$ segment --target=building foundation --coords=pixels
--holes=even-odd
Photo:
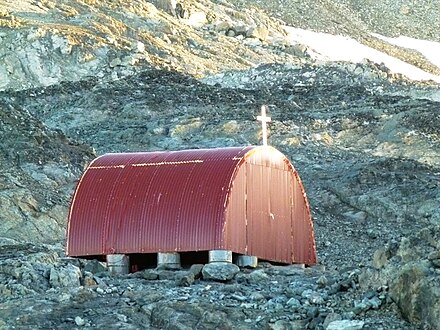
[[[165,253],[160,251],[157,255],[157,266],[160,267],[168,269],[179,269],[181,268],[181,264],[180,255],[178,252],[169,252]]]
[[[129,257],[128,255],[120,254],[112,254],[106,256],[107,263],[107,267],[110,273],[119,275],[122,274],[128,274],[129,272]]]
[[[232,263],[232,251],[226,250],[210,250],[209,253],[209,263],[222,262]]]
[[[254,256],[241,255],[237,257],[237,261],[236,262],[239,267],[245,267],[252,268],[256,268],[258,264],[258,258],[255,256]]]

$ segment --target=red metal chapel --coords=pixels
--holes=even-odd
[[[284,263],[315,264],[317,260],[313,226],[306,194],[298,174],[288,159],[280,152],[271,146],[249,146],[212,149],[112,154],[106,154],[94,160],[86,170],[78,184],[70,208],[67,235],[67,255],[72,256],[95,256],[117,254],[125,255],[150,253],[227,250],[240,255],[255,256],[260,259]]]

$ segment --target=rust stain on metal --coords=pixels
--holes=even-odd
[[[112,166],[90,166],[89,169],[101,169],[116,168],[125,168],[125,165],[114,165]]]
[[[262,259],[288,263],[316,264],[316,250],[311,217],[307,198],[297,172],[285,156],[273,147],[249,147],[206,149],[143,153],[106,154],[93,161],[80,179],[73,197],[69,214],[67,242],[67,255],[74,256],[99,255],[118,253],[141,253],[227,249],[237,253],[257,256]]]
[[[187,161],[178,161],[162,162],[150,163],[132,164],[131,166],[135,167],[152,166],[171,165],[177,165],[195,163],[203,163],[203,160],[189,160]]]

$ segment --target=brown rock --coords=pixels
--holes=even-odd
[[[268,29],[261,25],[260,26],[254,27],[252,27],[246,31],[246,37],[256,38],[262,41],[266,41],[269,35],[269,33]]]

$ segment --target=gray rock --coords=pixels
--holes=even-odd
[[[367,213],[363,211],[355,212],[350,211],[348,212],[343,213],[343,216],[347,218],[348,220],[353,221],[357,223],[361,223],[365,221],[367,218]]]
[[[231,30],[231,23],[229,22],[223,21],[219,21],[221,22],[216,23],[214,27],[215,31],[220,32],[224,32],[226,33],[230,28]]]
[[[236,274],[240,271],[239,267],[234,264],[219,262],[211,263],[204,266],[202,270],[203,280],[227,281],[233,279]]]
[[[93,286],[97,285],[97,283],[92,273],[84,271],[84,273],[81,283],[82,281],[82,285],[87,287],[88,286]]]
[[[285,320],[277,320],[277,321],[273,323],[269,323],[268,328],[272,330],[286,330],[291,329],[291,326],[289,322]]]
[[[189,14],[188,10],[184,8],[184,7],[182,3],[178,2],[176,5],[175,12],[176,12],[176,16],[180,18],[184,18],[184,19],[188,18]]]
[[[401,257],[404,262],[412,261],[418,259],[418,256],[417,249],[414,248],[414,245],[410,238],[404,237],[401,240],[399,247],[396,254]]]
[[[263,294],[262,294],[258,292],[253,292],[249,297],[251,301],[262,301],[266,299]]]
[[[264,41],[268,38],[269,34],[269,32],[267,28],[261,25],[259,26],[249,28],[246,32],[246,37],[256,38],[262,41]]]
[[[370,304],[369,304],[367,299],[363,299],[365,300],[355,302],[354,304],[353,313],[357,315],[362,313],[370,309]]]
[[[322,324],[324,320],[324,316],[318,314],[313,317],[312,318],[309,323],[308,326],[309,329],[319,329],[321,324]]]
[[[294,320],[289,323],[290,326],[289,330],[301,330],[306,329],[307,324],[307,320]]]
[[[203,264],[193,264],[188,271],[189,273],[193,274],[195,279],[197,279],[201,278],[202,274],[202,270],[204,266]]]
[[[338,321],[333,321],[329,323],[326,329],[327,330],[357,330],[362,329],[365,323],[364,321],[352,320],[336,320]]]
[[[314,292],[307,298],[310,303],[316,305],[320,305],[324,304],[325,300],[323,296],[320,294],[316,292]]]
[[[285,307],[283,306],[286,302],[286,300],[285,298],[280,296],[280,297],[273,298],[271,299],[264,305],[266,309],[275,311],[277,310],[281,310]]]
[[[161,280],[176,280],[183,275],[187,273],[185,272],[183,272],[172,270],[157,269],[158,279]]]
[[[159,274],[158,271],[149,269],[145,269],[141,274],[141,276],[143,279],[150,280],[157,280],[159,278]]]
[[[80,280],[82,275],[80,269],[72,264],[68,264],[67,266],[59,269],[55,268],[56,267],[51,268],[50,272],[49,281],[50,285],[54,288],[76,287],[80,286]]]
[[[316,282],[317,285],[318,283],[318,287],[323,288],[325,288],[328,282],[327,278],[323,275],[324,276],[320,276]]]
[[[306,289],[301,292],[301,297],[307,299],[308,299],[313,295],[316,293],[312,290],[310,289]]]
[[[367,268],[363,269],[358,278],[360,287],[364,290],[371,289],[375,289],[380,286],[385,285],[388,280],[388,278],[381,273],[378,269],[371,267],[365,267]]]
[[[84,267],[83,265],[83,270],[90,273],[95,274],[107,271],[107,267],[105,263],[94,259],[92,260],[87,260],[83,261]]]
[[[288,305],[286,306],[288,306],[294,310],[297,310],[302,306],[300,301],[297,299],[293,297],[289,299],[286,304]]]
[[[269,277],[265,271],[264,269],[259,269],[251,272],[248,277],[250,282],[253,283],[258,283],[266,281]]]
[[[246,36],[246,34],[249,28],[247,25],[237,24],[232,27],[234,31],[235,35],[236,36],[240,35],[242,36]]]
[[[399,270],[390,284],[389,293],[392,299],[396,302],[405,318],[412,322],[417,322],[421,321],[430,326],[434,329],[438,329],[438,321],[440,318],[440,286],[433,286],[434,273],[433,275],[429,268],[429,261],[422,261],[420,262],[412,262],[405,265]]]
[[[382,300],[378,297],[376,296],[368,300],[368,302],[372,309],[378,309],[382,304]]]
[[[194,283],[195,279],[195,275],[192,273],[190,271],[179,276],[177,276],[177,284],[180,286],[189,286]]]
[[[439,251],[435,251],[431,252],[428,256],[428,260],[430,260],[434,267],[439,268],[440,268],[440,249]]]
[[[176,10],[177,0],[154,0],[153,3],[157,8],[162,10],[166,12],[171,15],[176,16]]]
[[[283,50],[284,52],[292,55],[296,57],[303,58],[307,57],[307,51],[308,47],[306,45],[302,44],[293,44],[295,45],[290,45],[286,46]]]
[[[435,251],[431,252],[428,256],[428,260],[432,260],[430,261],[440,259],[440,249],[439,251]]]
[[[230,37],[234,37],[238,34],[236,32],[233,28],[229,28],[225,33],[226,36]]]
[[[78,326],[84,326],[86,323],[86,321],[82,318],[80,316],[76,316],[75,319],[75,324]]]
[[[334,321],[340,321],[342,318],[340,314],[336,313],[329,313],[324,320],[323,324],[323,328],[326,329],[327,329],[330,323]]]
[[[379,248],[381,249],[376,250],[373,256],[373,262],[372,260],[373,267],[377,268],[378,269],[383,268],[390,258],[392,256],[390,251],[389,248],[385,247]]]
[[[317,317],[319,313],[319,309],[316,307],[310,307],[309,309],[308,307],[306,314],[308,318],[313,318]]]

